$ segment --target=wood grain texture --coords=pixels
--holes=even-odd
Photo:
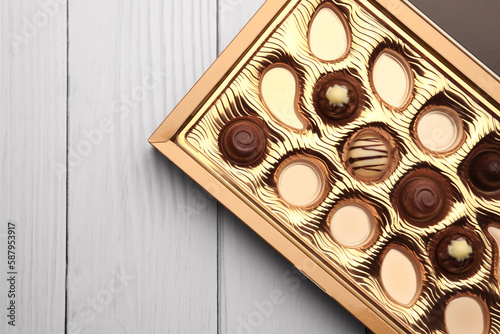
[[[66,178],[66,1],[55,2],[29,0],[25,1],[0,1],[0,192],[0,244],[1,248],[0,265],[0,304],[1,312],[0,333],[63,333],[65,315]],[[12,271],[7,265],[7,222],[16,222],[16,282],[15,286],[16,316],[15,328],[7,324],[7,292],[10,288],[7,283],[7,271]]]
[[[67,9],[66,0],[0,1],[0,143],[0,248],[5,254],[7,222],[17,223],[17,319],[15,328],[8,326],[2,313],[0,333],[60,334],[65,333],[264,333],[318,334],[329,333],[364,333],[364,327],[333,300],[318,289],[270,246],[214,200],[175,166],[149,146],[146,140],[211,63],[262,4],[264,0],[158,0],[136,1],[102,0],[73,0]],[[432,1],[411,0],[422,10],[496,72],[500,73],[499,40],[486,38],[498,32],[496,4],[486,0],[472,2],[453,0]],[[0,257],[0,307],[6,309],[6,256]],[[68,269],[66,278],[66,247],[68,251]]]
[[[217,324],[217,244],[216,203],[176,167],[147,144],[148,137],[216,57],[216,6],[213,0],[162,1],[76,0],[69,3],[69,62],[70,84],[69,134],[70,158],[69,182],[68,333],[215,333]]]
[[[243,223],[223,207],[219,205],[219,245],[220,289],[219,293],[220,309],[220,333],[256,334],[291,333],[295,334],[304,333],[312,334],[335,333],[365,333],[365,327],[335,301],[323,292],[299,272],[284,258]],[[221,0],[219,4],[219,50],[224,49],[265,1],[247,1]]]

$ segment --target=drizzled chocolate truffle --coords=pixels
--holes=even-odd
[[[264,128],[264,124],[258,119],[254,117],[240,117],[229,122],[222,130],[219,139],[219,147],[221,152],[227,160],[237,165],[244,166],[248,166],[256,163],[262,158],[267,146],[267,140]]]
[[[347,156],[347,166],[353,175],[365,181],[372,181],[380,179],[387,171],[390,165],[392,157],[391,149],[389,143],[378,133],[370,131],[367,131],[360,134],[353,139],[348,147]]]
[[[341,121],[351,118],[357,114],[361,98],[360,94],[361,90],[359,83],[353,78],[346,74],[338,73],[336,74],[331,74],[321,79],[316,86],[314,95],[316,107],[320,114],[329,119],[335,121]]]
[[[485,192],[496,192],[500,190],[500,152],[498,151],[489,150],[480,153],[474,156],[471,161],[469,167],[469,177],[472,184],[478,189]]]
[[[401,192],[401,201],[400,203],[405,213],[412,219],[419,221],[427,221],[432,219],[438,215],[443,209],[445,205],[445,194],[443,189],[439,183],[433,179],[428,177],[419,177],[407,181],[403,186]]]
[[[468,273],[475,266],[476,262],[477,252],[474,248],[475,248],[474,242],[467,236],[463,234],[455,233],[444,237],[437,245],[435,251],[435,256],[436,262],[441,269],[450,274],[455,275],[462,275]]]

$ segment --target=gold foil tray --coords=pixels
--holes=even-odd
[[[447,333],[451,327],[445,320],[445,310],[451,301],[462,296],[474,297],[484,307],[484,333],[500,333],[499,249],[488,229],[499,222],[500,203],[498,194],[483,193],[470,184],[467,169],[473,156],[483,147],[492,148],[499,146],[500,112],[500,81],[406,2],[391,0],[339,0],[331,1],[309,0],[268,0],[256,15],[151,137],[150,142],[279,251],[321,288],[377,333]],[[413,173],[434,173],[446,183],[446,209],[436,221],[424,225],[412,223],[401,213],[399,187]],[[367,129],[385,133],[394,148],[392,168],[383,179],[365,182],[347,169],[346,148],[356,134]],[[295,207],[284,200],[277,189],[277,177],[284,162],[299,156],[319,159],[325,178],[324,194],[316,204]],[[264,156],[258,163],[246,167],[229,162],[219,149],[219,136],[225,125],[235,118],[250,116],[259,119],[266,130],[268,141]],[[346,122],[330,122],[320,115],[314,98],[317,82],[330,73],[347,73],[360,84],[363,99],[359,114]],[[303,130],[288,127],[270,112],[262,97],[261,82],[264,73],[278,64],[290,69],[295,76],[297,85],[296,114],[305,121]],[[329,220],[332,212],[347,200],[365,203],[372,209],[375,225],[370,242],[357,248],[341,246],[330,234]],[[477,268],[472,274],[459,277],[445,274],[435,262],[436,239],[446,231],[468,230],[473,237],[479,262]],[[429,150],[418,141],[417,120],[433,106],[441,106],[453,111],[464,132],[452,150],[438,153]],[[347,32],[348,52],[334,61],[322,61],[311,52],[309,33],[316,13],[326,6],[338,14]],[[411,85],[406,99],[398,107],[391,107],[377,92],[373,84],[374,68],[378,56],[386,51],[403,59]],[[395,301],[384,287],[381,277],[381,267],[385,256],[393,247],[403,251],[414,265],[418,287],[414,299],[405,305]]]

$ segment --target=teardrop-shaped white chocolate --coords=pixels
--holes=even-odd
[[[269,111],[273,115],[280,121],[290,127],[299,130],[304,129],[304,124],[297,114],[296,109],[297,82],[294,74],[287,68],[283,66],[274,66],[274,67],[266,71],[261,80],[261,91],[262,97]]]
[[[407,101],[413,87],[413,78],[409,72],[409,66],[406,61],[400,56],[392,52],[383,52],[377,59],[374,65],[372,77],[374,88],[376,92],[384,102],[396,108],[402,108]]]
[[[448,334],[485,334],[485,327],[489,321],[486,317],[482,304],[475,298],[468,296],[463,296],[452,300],[447,306],[445,310],[445,322]]]
[[[339,59],[345,55],[349,46],[349,38],[344,24],[342,20],[335,11],[328,6],[324,6],[318,10],[311,23],[309,34],[309,43],[311,51],[318,58],[325,61],[331,61]]]
[[[403,306],[407,306],[411,304],[420,288],[420,283],[419,274],[412,260],[403,252],[397,249],[393,248],[386,255],[382,263],[381,270],[381,278],[382,284],[387,294],[395,301]]]

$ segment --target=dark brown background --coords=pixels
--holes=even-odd
[[[450,35],[494,72],[500,75],[500,1],[496,0],[411,0],[409,1]]]

